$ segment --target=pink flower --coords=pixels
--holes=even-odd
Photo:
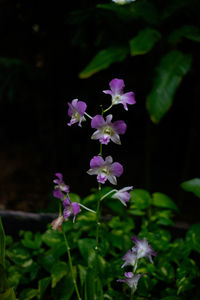
[[[74,99],[71,104],[68,102],[69,109],[68,110],[68,114],[71,119],[69,123],[68,122],[68,126],[70,126],[78,122],[78,124],[81,128],[81,122],[85,120],[84,115],[85,111],[87,107],[86,103],[82,101],[78,101],[78,99]]]
[[[121,120],[113,122],[113,124],[111,121],[113,116],[111,114],[107,116],[106,117],[106,122],[103,117],[104,116],[98,115],[97,115],[92,119],[91,123],[91,127],[97,129],[93,134],[91,138],[94,139],[99,139],[99,140],[101,144],[105,144],[107,145],[110,141],[111,140],[115,143],[120,145],[121,143],[120,139],[119,134],[124,134],[126,130],[127,127],[124,121]]]
[[[108,180],[111,184],[116,185],[117,183],[116,177],[120,177],[123,172],[123,167],[120,163],[116,162],[113,163],[113,160],[111,156],[107,156],[105,159],[105,162],[104,159],[100,156],[95,156],[91,159],[90,164],[90,169],[86,172],[90,175],[97,175],[97,181],[100,183],[104,184],[106,182],[107,178]]]
[[[134,92],[131,92],[123,93],[123,90],[125,86],[124,84],[124,80],[115,78],[116,79],[111,80],[109,84],[111,90],[104,90],[103,92],[106,94],[110,94],[112,98],[112,105],[123,104],[125,110],[128,110],[127,104],[128,104],[132,105],[136,103],[135,99],[135,95]]]

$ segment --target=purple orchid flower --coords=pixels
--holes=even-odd
[[[78,122],[78,124],[81,128],[81,122],[85,120],[84,115],[85,112],[87,107],[86,103],[82,101],[78,101],[78,99],[76,99],[72,100],[72,103],[70,103],[68,102],[69,109],[68,110],[68,114],[71,119],[69,123],[68,122],[68,126],[70,126]]]
[[[120,145],[121,143],[120,139],[119,134],[124,134],[126,131],[127,127],[124,121],[120,120],[113,123],[111,121],[113,116],[110,113],[107,117],[106,115],[106,122],[103,117],[104,116],[98,115],[97,115],[92,119],[91,123],[91,127],[97,129],[93,134],[91,138],[94,139],[99,139],[100,143],[103,144],[107,145],[110,141],[110,139],[115,143]]]
[[[124,279],[118,279],[117,282],[123,282],[127,283],[127,285],[131,288],[133,293],[136,291],[138,283],[139,280],[142,275],[143,274],[139,274],[135,275],[131,272],[128,272],[124,273],[124,274],[126,278]]]
[[[73,222],[75,222],[76,216],[80,211],[80,207],[79,203],[75,202],[71,202],[68,196],[67,197],[63,202],[63,208],[64,206],[63,214],[65,222],[72,214],[73,216]]]
[[[124,80],[115,78],[116,79],[111,80],[109,84],[111,90],[104,90],[103,92],[106,94],[110,94],[112,98],[112,105],[123,104],[125,110],[128,110],[127,104],[128,104],[132,105],[136,103],[135,99],[135,95],[134,92],[131,92],[123,93],[123,90],[125,86],[124,84]]]
[[[119,199],[124,206],[127,206],[127,204],[125,203],[129,202],[130,198],[130,192],[133,188],[133,186],[128,186],[130,187],[126,187],[119,190],[114,194],[113,194],[111,198]]]
[[[104,159],[100,156],[95,156],[91,159],[90,164],[90,169],[86,172],[90,175],[97,175],[97,181],[100,183],[104,184],[106,182],[107,178],[108,180],[111,184],[116,185],[117,183],[116,177],[120,177],[122,175],[123,171],[123,167],[120,163],[116,162],[113,163],[113,160],[111,156],[107,156],[105,159],[105,162]]]
[[[53,193],[54,197],[59,199],[64,200],[65,196],[64,192],[65,193],[69,193],[69,186],[64,183],[63,179],[63,175],[60,173],[56,173],[55,175],[57,178],[52,181],[57,185],[54,186],[54,190]]]
[[[158,255],[156,253],[148,243],[148,242],[145,237],[141,240],[136,236],[134,236],[131,238],[135,244],[135,247],[132,248],[132,251],[136,253],[137,253],[137,257],[138,259],[144,257],[150,258],[149,259],[152,264],[153,263],[152,256],[151,258],[152,254],[154,256]]]
[[[134,271],[136,270],[137,266],[137,256],[135,252],[131,250],[128,250],[126,254],[124,255],[122,259],[124,260],[124,264],[120,267],[122,268],[126,266],[130,266],[129,265],[134,267]]]

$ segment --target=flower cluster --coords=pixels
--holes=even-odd
[[[68,103],[69,108],[68,110],[68,114],[71,119],[68,125],[70,126],[76,123],[80,126],[82,121],[85,120],[85,115],[91,119],[91,127],[97,130],[92,134],[91,139],[95,140],[99,140],[100,144],[107,145],[111,141],[116,144],[121,145],[120,135],[125,134],[127,127],[126,123],[122,120],[119,120],[112,122],[113,116],[112,114],[108,114],[104,119],[103,114],[113,107],[114,105],[121,104],[123,105],[125,110],[128,110],[127,104],[132,105],[136,103],[135,100],[134,92],[130,92],[124,93],[123,91],[125,86],[124,84],[124,80],[116,78],[109,82],[110,90],[103,90],[103,93],[111,95],[111,105],[107,109],[103,110],[102,115],[97,114],[92,118],[86,111],[87,106],[85,102],[79,101],[75,98],[72,103]],[[108,180],[111,184],[116,185],[117,183],[117,178],[121,176],[123,172],[123,166],[118,162],[113,162],[113,157],[107,156],[104,160],[101,153],[98,155],[93,157],[90,161],[90,169],[86,172],[90,175],[96,175],[98,183],[103,184]],[[130,198],[130,194],[129,194],[133,187],[126,187],[120,190],[112,190],[116,192],[112,196],[112,198],[119,199],[125,207]]]
[[[131,238],[135,245],[131,250],[128,250],[126,254],[122,258],[124,262],[122,266],[122,268],[126,266],[132,266],[133,268],[133,272],[128,272],[124,273],[125,277],[125,279],[118,279],[118,282],[123,282],[127,283],[130,288],[131,288],[133,293],[137,289],[137,285],[140,278],[140,277],[145,274],[135,274],[137,267],[139,258],[147,257],[150,261],[152,263],[153,263],[152,256],[156,256],[157,255],[150,245],[149,246],[148,242],[144,237],[141,241],[136,235]]]

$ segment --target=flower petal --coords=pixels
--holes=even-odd
[[[91,159],[90,164],[91,169],[98,168],[102,167],[104,164],[105,163],[102,157],[100,156],[95,156]]]
[[[128,92],[126,93],[122,95],[121,94],[120,101],[120,102],[124,102],[128,104],[132,104],[132,105],[136,103],[135,98],[135,93],[133,92]]]
[[[123,93],[123,90],[125,86],[124,84],[124,80],[115,78],[116,79],[111,80],[109,84],[109,85],[111,89],[114,94],[119,94]]]
[[[113,124],[113,128],[116,132],[116,133],[120,134],[124,134],[126,131],[127,127],[126,123],[122,120],[118,120],[120,121],[115,121]]]
[[[76,108],[77,112],[81,115],[79,116],[83,116],[87,107],[86,103],[82,101],[78,101],[76,105]]]
[[[110,171],[114,176],[119,177],[122,175],[123,171],[123,167],[120,163],[116,162],[112,164],[110,168]]]
[[[91,123],[91,127],[93,128],[97,128],[96,129],[100,128],[105,125],[105,121],[103,117],[101,115],[97,115],[92,119]]]

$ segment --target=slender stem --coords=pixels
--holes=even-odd
[[[88,114],[85,112],[84,115],[86,115],[88,118],[93,119],[93,117],[92,117]]]
[[[93,213],[97,213],[93,210],[88,208],[82,204],[79,203],[80,206],[89,211]]]
[[[112,108],[113,104],[111,104],[108,108],[102,111],[102,115],[106,112]]]
[[[110,191],[100,198],[100,202],[101,201],[104,199],[110,194],[114,192],[118,192],[116,191],[118,190],[114,189]]]
[[[77,283],[75,278],[74,273],[72,262],[71,253],[70,254],[70,249],[67,239],[65,232],[62,230],[64,237],[65,243],[67,250],[68,257],[70,269],[71,273],[74,286],[77,296],[78,300],[82,300],[81,299],[78,288]]]
[[[130,300],[133,300],[133,296],[134,294],[132,289],[131,288]]]

